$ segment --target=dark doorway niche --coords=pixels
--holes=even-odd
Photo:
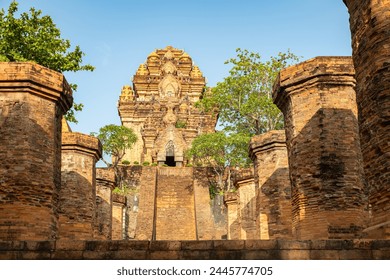
[[[166,159],[165,164],[169,166],[173,166],[172,167],[176,166],[176,162],[175,161],[174,156],[166,156]]]

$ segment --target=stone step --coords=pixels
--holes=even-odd
[[[170,240],[174,238],[179,238],[182,240],[195,240],[196,237],[194,191],[193,186],[193,169],[186,167],[159,167],[158,170],[156,194],[156,239],[161,240]]]
[[[191,177],[192,179],[193,169],[194,168],[188,167],[159,167],[158,170],[158,175],[161,176],[166,176],[185,177]]]

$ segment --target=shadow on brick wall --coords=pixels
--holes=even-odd
[[[368,191],[364,178],[357,120],[353,112],[347,109],[320,108],[312,117],[295,138],[291,138],[287,130],[287,142],[289,153],[289,163],[292,188],[293,214],[294,222],[298,231],[303,223],[306,231],[325,230],[329,238],[345,239],[352,238],[361,238],[361,229],[367,225],[367,211],[368,204],[367,197]],[[298,234],[298,238],[303,237]]]
[[[270,239],[292,239],[291,226],[291,221],[292,217],[291,212],[291,187],[289,177],[289,168],[278,168],[269,178],[257,191],[256,212],[256,217],[261,220],[258,223],[263,231],[268,231],[264,234]],[[263,221],[267,223],[266,225],[260,225]],[[263,220],[261,215],[265,215]]]
[[[31,98],[32,105],[25,101],[9,101],[0,100],[0,204],[0,240],[54,240],[57,232],[57,212],[58,194],[60,186],[60,169],[61,163],[60,152],[60,131],[53,131],[54,122],[43,120],[40,125],[32,118],[34,113],[39,114],[43,108],[34,108],[35,99]],[[47,130],[58,137],[48,136]]]

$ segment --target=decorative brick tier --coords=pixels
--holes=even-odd
[[[291,185],[289,177],[288,160],[285,134],[285,130],[274,130],[252,138],[250,144],[250,155],[254,163],[254,174],[256,187],[256,217],[259,234],[260,239],[275,239],[280,238],[287,239],[292,237],[291,192]]]
[[[352,61],[351,57],[316,57],[281,71],[274,87],[273,97],[275,103],[283,112],[285,119],[286,139],[289,158],[289,166],[292,190],[293,236],[297,239],[326,239],[331,238],[344,239],[360,237],[361,231],[366,225],[365,212],[366,199],[358,128],[354,72]]]
[[[63,115],[72,105],[72,92],[63,75],[33,63],[0,63],[0,240],[51,240],[56,238],[57,232],[57,213],[58,195],[61,185],[61,119]]]

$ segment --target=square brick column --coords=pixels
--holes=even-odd
[[[185,167],[193,169],[193,185],[194,191],[195,213],[196,220],[197,240],[219,240],[227,238],[227,223],[226,208],[223,204],[223,195],[218,193],[211,198],[210,195],[210,179],[215,177],[214,170],[210,167]]]
[[[118,194],[113,194],[112,215],[112,240],[123,240],[124,238],[124,225],[123,221],[124,217],[124,211],[126,204],[126,197]]]
[[[285,134],[285,130],[274,130],[252,137],[250,144],[250,155],[254,163],[254,174],[256,186],[256,220],[260,235],[260,239],[288,239],[292,237],[291,186],[289,176],[288,159]]]
[[[58,197],[61,181],[61,119],[63,115],[72,105],[71,90],[63,75],[33,63],[0,63],[0,240],[52,240],[56,238],[57,232],[57,211]]]
[[[238,218],[240,226],[240,240],[254,239],[258,239],[258,232],[256,226],[256,192],[253,168],[248,168],[246,169],[239,169],[235,175],[234,182],[237,194],[238,206]]]
[[[112,192],[115,186],[115,174],[112,169],[102,168],[96,168],[96,212],[95,235],[96,239],[111,240],[112,228]]]
[[[100,141],[96,137],[74,132],[63,132],[62,139],[62,152],[61,183],[62,187],[60,192],[59,209],[59,239],[69,239],[84,240],[93,239],[96,215],[96,171],[95,166],[97,161],[101,158],[102,148]]]
[[[352,36],[353,59],[356,72],[356,78],[357,84],[356,89],[359,112],[359,123],[365,175],[369,184],[369,198],[372,216],[367,233],[373,238],[385,238],[390,239],[390,32],[390,0],[366,0],[362,1],[350,0],[344,0],[350,15],[350,25]]]
[[[273,98],[275,103],[283,112],[285,119],[286,139],[289,158],[289,165],[292,190],[293,234],[296,239],[358,238],[365,225],[365,211],[366,199],[358,127],[354,72],[351,57],[317,57],[281,71],[279,77],[274,86]]]
[[[240,223],[238,198],[237,193],[227,192],[229,193],[225,193],[224,198],[224,202],[227,208],[227,236],[228,240],[238,240],[240,239],[241,227],[241,223]]]

